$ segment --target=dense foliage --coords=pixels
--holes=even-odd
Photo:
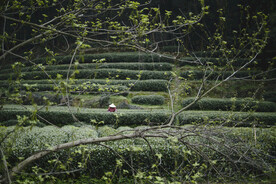
[[[163,105],[165,101],[165,98],[163,96],[159,95],[139,95],[141,96],[136,96],[131,99],[133,103],[140,104],[156,105]]]
[[[105,124],[117,126],[122,126],[127,125],[132,126],[160,124],[164,123],[168,120],[170,115],[168,112],[164,111],[153,110],[151,113],[145,110],[138,110],[140,111],[132,110],[120,110],[116,113],[107,112],[107,109],[100,109],[96,110],[84,109],[80,110],[76,109],[72,109],[73,112],[68,112],[67,108],[49,108],[49,111],[41,110],[37,113],[39,116],[42,123],[50,122],[55,125],[59,126],[76,124],[77,125],[82,125],[78,123],[79,121],[86,124]],[[16,109],[16,107],[11,107],[11,109],[3,110],[0,111],[1,116],[0,121],[7,126],[12,122],[17,122],[17,116],[28,116],[32,114],[30,111],[21,109]],[[43,121],[44,118],[47,122]]]
[[[152,183],[167,184],[237,181],[269,176],[275,172],[275,101],[273,97],[276,88],[275,79],[274,52],[268,50],[276,44],[271,43],[275,30],[269,30],[275,19],[266,12],[272,12],[276,8],[266,6],[260,1],[258,7],[249,7],[258,1],[242,2],[237,1],[183,0],[132,1],[126,0],[106,0],[98,1],[76,0],[72,1],[60,0],[5,0],[0,3],[0,53],[0,159],[0,183],[66,183],[67,178],[72,184],[80,177],[79,183],[88,176],[93,177],[91,180],[107,183]]]
[[[250,111],[265,112],[275,112],[276,110],[276,104],[272,102],[262,101],[258,101],[250,99],[238,99],[234,98],[230,99],[224,98],[204,98],[200,100],[197,103],[192,105],[189,109],[192,110],[214,110],[231,111],[229,110],[236,111],[241,111],[246,112],[252,110]],[[195,99],[192,98],[188,98],[183,100],[182,105],[184,107],[189,104]]]
[[[115,176],[114,181],[118,177],[129,177],[133,169],[138,170],[144,174],[157,172],[159,174],[166,176],[168,170],[173,171],[180,170],[184,174],[188,174],[186,170],[192,167],[196,170],[192,173],[191,177],[198,172],[206,179],[210,173],[216,175],[214,171],[207,167],[208,161],[198,157],[190,146],[181,144],[177,141],[168,139],[158,138],[147,138],[147,142],[142,139],[125,140],[114,142],[110,142],[103,145],[85,145],[81,147],[57,152],[51,154],[37,162],[33,163],[33,168],[39,166],[41,172],[49,170],[62,171],[67,168],[74,169],[80,169],[82,174],[90,175],[90,177],[101,178],[108,172],[112,172]],[[80,139],[102,137],[114,134],[124,134],[135,129],[128,127],[122,127],[115,129],[105,126],[100,127],[88,126],[81,127],[65,126],[59,129],[53,126],[49,126],[42,128],[35,127],[31,129],[27,127],[21,130],[19,135],[12,133],[10,137],[5,143],[6,147],[9,145],[10,153],[7,159],[14,164],[19,161],[17,158],[27,157],[34,152],[46,149],[52,146]],[[226,153],[231,154],[232,158],[239,157],[239,153],[230,153],[225,147],[220,147],[220,154],[213,150],[207,147],[200,147],[205,151],[207,157],[212,160],[215,168],[219,169],[223,172],[228,172],[231,177],[237,177],[245,171],[249,173],[261,173],[266,171],[252,169],[247,161],[243,159],[235,163],[238,168],[234,169],[230,160],[220,160],[219,156]],[[245,141],[247,142],[250,154],[254,157],[256,153],[249,148],[256,143],[254,137],[250,128],[224,128],[216,132],[213,137],[219,139],[222,132],[227,130],[227,141],[237,147]],[[275,154],[275,129],[256,129],[258,147],[261,148],[263,153]],[[203,138],[191,137],[185,140],[195,144],[206,142]],[[12,127],[5,129],[1,128],[1,131],[11,131]],[[271,158],[264,156],[265,161],[270,162]],[[16,144],[10,145],[10,140],[15,140]],[[60,162],[54,164],[57,157]],[[259,164],[260,160],[255,160],[255,164]],[[84,165],[80,164],[85,160]],[[137,127],[137,129],[147,127]],[[118,166],[118,161],[122,164]],[[128,166],[127,162],[132,164]]]
[[[275,126],[275,122],[276,114],[274,113],[268,113],[262,112],[258,113],[254,112],[250,113],[246,112],[242,112],[220,111],[187,111],[182,113],[178,116],[178,120],[180,125],[191,124],[206,124],[228,126],[241,127],[239,126],[248,127],[256,126],[259,127],[271,127]]]

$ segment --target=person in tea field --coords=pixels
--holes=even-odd
[[[108,108],[108,112],[116,112],[117,111],[116,107],[113,103],[111,104],[110,104]]]

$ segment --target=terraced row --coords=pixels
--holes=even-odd
[[[121,126],[129,126],[134,127],[142,125],[158,125],[165,124],[169,121],[171,113],[170,111],[164,110],[134,110],[120,109],[115,113],[110,113],[102,109],[80,108],[82,109],[71,107],[69,112],[68,107],[48,107],[38,106],[39,111],[38,112],[31,106],[5,105],[3,109],[0,112],[0,121],[2,125],[10,126],[17,124],[17,116],[28,116],[32,115],[32,112],[36,112],[40,121],[38,125],[43,126],[49,122],[57,126],[72,125],[80,126],[85,125],[111,125],[116,127]],[[190,124],[213,123],[214,125],[237,126],[252,126],[252,122],[255,126],[266,127],[275,125],[276,119],[276,113],[262,112],[257,112],[253,113],[243,112],[219,111],[185,111],[178,116],[175,123],[182,125]]]

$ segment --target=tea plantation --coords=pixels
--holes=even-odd
[[[172,116],[170,94],[174,97],[174,112],[190,104],[197,94],[204,75],[209,75],[203,90],[208,90],[219,81],[224,80],[232,74],[231,69],[224,71],[219,68],[225,62],[217,57],[197,53],[203,63],[210,62],[217,65],[218,70],[205,72],[203,68],[182,61],[192,61],[193,57],[183,57],[181,62],[155,55],[133,52],[116,52],[111,53],[86,54],[77,56],[72,60],[72,55],[40,58],[33,61],[37,65],[31,65],[27,61],[24,66],[16,65],[5,65],[0,71],[0,86],[3,103],[0,113],[1,133],[10,131],[9,137],[4,146],[9,150],[8,161],[14,164],[38,151],[43,150],[55,145],[86,138],[97,138],[117,134],[126,134],[131,130],[159,125],[166,125]],[[248,140],[248,144],[255,143],[272,157],[267,158],[269,163],[275,161],[276,139],[275,125],[276,121],[276,113],[275,94],[276,84],[272,82],[263,82],[259,74],[262,69],[256,66],[253,71],[244,70],[239,72],[230,80],[217,87],[205,97],[175,117],[173,124],[182,127],[203,127],[207,125],[229,132],[225,136],[232,140],[236,136]],[[131,175],[132,170],[150,172],[156,164],[156,159],[152,159],[152,151],[161,155],[159,165],[163,168],[159,171],[164,176],[175,170],[176,165],[181,170],[189,169],[187,163],[182,162],[184,157],[194,163],[202,163],[197,167],[204,173],[207,168],[196,155],[185,152],[184,145],[175,147],[178,143],[170,144],[169,140],[162,138],[150,138],[146,141],[139,139],[123,140],[115,142],[108,142],[102,146],[94,145],[55,152],[32,164],[34,168],[38,166],[48,171],[54,169],[61,171],[68,169],[81,171],[71,176],[72,180],[80,176],[89,176],[97,179],[107,176],[107,172],[122,172],[121,175]],[[238,170],[242,172],[248,171],[248,176],[253,173],[259,173],[263,171],[255,170],[251,171],[245,163],[236,168],[229,163],[222,160],[215,164],[219,170],[233,174]],[[205,147],[211,159],[219,160],[218,153]],[[107,112],[108,106],[112,102],[117,106],[117,112]],[[12,130],[19,125],[25,126],[19,130],[20,134],[15,134]],[[191,138],[186,139],[193,143],[198,143],[203,141]],[[274,78],[276,73],[268,72],[266,78]],[[244,61],[241,57],[233,66],[239,65]],[[123,165],[118,164],[119,159],[126,160]],[[53,161],[58,160],[59,165],[52,166]],[[255,154],[254,150],[248,149],[249,154]],[[208,173],[214,177],[219,173]],[[80,166],[84,158],[85,165]],[[5,98],[11,94],[13,98]],[[132,163],[131,167],[125,163]]]

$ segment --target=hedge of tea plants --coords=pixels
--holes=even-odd
[[[191,110],[219,110],[226,111],[230,110],[239,111],[247,111],[252,110],[250,111],[265,112],[275,112],[276,110],[276,104],[272,102],[264,101],[259,101],[247,99],[240,99],[220,98],[205,98],[201,99],[190,107],[188,108]],[[188,98],[182,101],[182,107],[184,107],[193,102],[194,98]]]
[[[158,164],[161,175],[167,175],[169,171],[175,171],[176,169],[184,175],[196,174],[197,171],[214,176],[216,172],[212,172],[213,167],[209,167],[208,161],[200,158],[198,154],[188,147],[173,140],[154,137],[156,138],[147,138],[148,143],[152,146],[150,148],[144,139],[139,139],[124,140],[112,142],[107,142],[103,145],[84,145],[77,147],[55,152],[44,157],[37,162],[33,163],[34,167],[39,161],[39,167],[46,171],[50,170],[58,172],[63,168],[80,169],[82,174],[90,175],[90,177],[101,177],[107,172],[113,172],[120,160],[122,163],[117,174],[124,169],[131,175],[132,170],[144,172],[151,172],[158,171],[152,166]],[[80,139],[103,137],[116,134],[128,134],[133,129],[129,127],[122,127],[118,129],[114,129],[106,126],[100,127],[86,126],[82,127],[66,126],[59,128],[52,126],[48,126],[43,128],[33,127],[34,128],[27,127],[20,130],[20,135],[18,133],[11,133],[8,139],[3,144],[7,152],[6,159],[13,166],[19,162],[18,158],[24,159],[38,151],[48,149],[56,145]],[[216,134],[210,136],[215,139],[221,139],[221,135],[225,136],[226,144],[230,146],[242,146],[247,155],[254,157],[256,164],[264,161],[268,164],[266,170],[273,164],[271,155],[275,154],[275,129],[256,129],[256,135],[258,135],[258,141],[256,142],[251,128],[227,128],[219,130]],[[229,168],[234,175],[256,173],[261,174],[266,171],[254,168],[237,152],[228,152],[226,147],[221,146],[214,149],[220,149],[219,153],[203,145],[206,144],[213,146],[209,139],[205,139],[198,136],[194,137],[186,136],[185,141],[197,146],[212,162],[216,168],[222,172],[229,173]],[[4,135],[10,131],[12,131],[14,127],[5,128],[0,126],[1,135]],[[240,159],[234,165],[225,155],[229,156],[233,159]],[[261,152],[256,149],[250,149],[255,143],[261,151]],[[80,167],[79,162],[86,163],[84,167]],[[227,134],[222,134],[221,130],[227,132]],[[147,128],[145,127],[136,127],[139,128]],[[12,142],[16,144],[9,144]],[[245,140],[247,144],[244,144]],[[128,164],[131,164],[131,168]]]
[[[139,104],[154,105],[163,105],[165,101],[165,98],[163,96],[159,95],[137,95],[139,96],[135,96],[131,99],[132,103]]]
[[[43,72],[39,71],[27,72],[22,72],[22,79],[29,80],[33,80],[48,79],[50,75],[52,78],[56,78],[59,74],[65,78],[67,77],[67,73],[70,76],[74,75],[74,78],[81,79],[103,79],[107,78],[122,79],[139,79],[143,80],[150,79],[169,79],[171,76],[171,72],[167,71],[150,71],[146,70],[140,71],[131,70],[119,69],[90,69],[92,70],[84,69],[80,69],[82,70],[68,72],[68,70],[61,70],[47,71],[47,74]],[[5,74],[0,74],[0,80],[6,80],[11,78],[15,80],[17,76],[14,74],[7,73]]]

